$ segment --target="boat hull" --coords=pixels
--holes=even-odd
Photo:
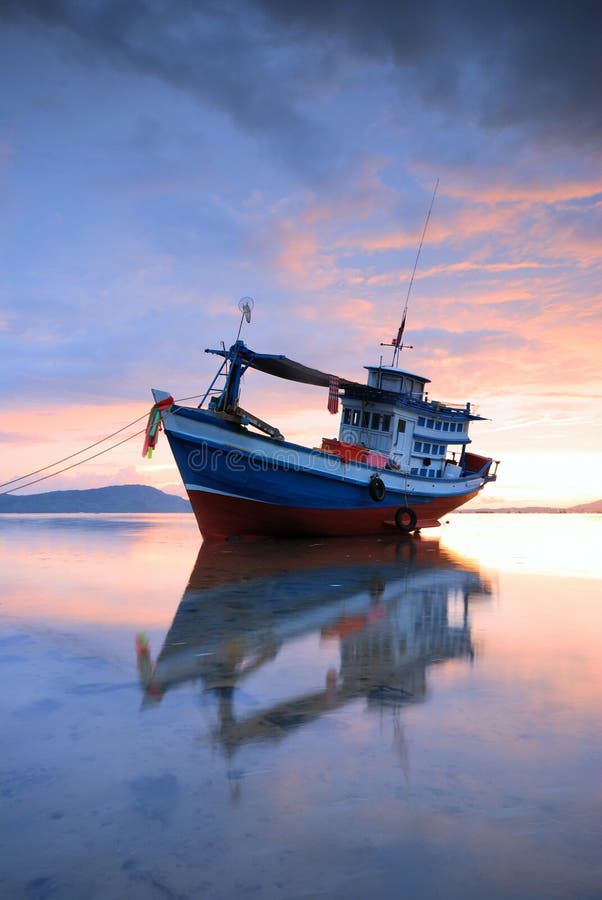
[[[410,517],[411,530],[437,526],[441,517],[475,497],[487,479],[478,476],[452,479],[421,479],[386,469],[377,470],[361,462],[347,462],[322,451],[268,438],[202,410],[193,410],[176,406],[163,414],[163,424],[201,532],[206,539],[224,539],[240,537],[352,536],[384,534],[398,531],[395,514],[402,508],[411,510],[416,518]],[[384,498],[371,490],[371,482],[377,476],[382,482]]]
[[[201,532],[205,538],[224,539],[238,536],[257,537],[275,537],[296,536],[301,537],[322,536],[326,537],[374,535],[398,531],[394,516],[400,507],[399,501],[393,506],[381,504],[372,508],[316,509],[269,503],[260,503],[244,498],[217,494],[201,490],[188,490],[188,495]],[[479,491],[475,490],[463,496],[440,498],[418,503],[408,497],[408,504],[417,516],[416,529],[438,526],[441,517],[472,499]]]

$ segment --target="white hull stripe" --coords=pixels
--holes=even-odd
[[[259,499],[238,494],[234,494],[229,492],[221,491],[203,486],[186,483],[184,484],[186,491],[204,492],[239,499],[248,500],[255,503],[267,503],[268,501],[259,500]]]

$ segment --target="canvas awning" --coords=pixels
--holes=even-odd
[[[248,366],[272,376],[301,383],[330,388],[331,378],[336,378],[341,389],[355,389],[382,394],[377,388],[373,388],[361,383],[342,378],[332,373],[326,373],[320,370],[306,366],[283,355],[263,354],[254,352],[244,345],[237,348],[237,357]],[[209,350],[205,351],[232,358],[232,347],[231,350]]]

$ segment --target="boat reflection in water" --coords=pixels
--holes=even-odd
[[[204,544],[158,658],[152,663],[148,646],[139,640],[138,659],[145,706],[162,701],[167,691],[182,683],[198,680],[204,690],[215,694],[219,718],[214,735],[229,758],[244,743],[259,740],[280,740],[291,731],[363,695],[371,704],[396,706],[425,698],[427,667],[454,658],[472,659],[474,653],[470,630],[469,600],[489,595],[492,591],[473,564],[441,548],[436,540],[397,537],[389,541],[374,538],[341,540]],[[286,652],[295,641],[313,636],[317,647],[329,643],[330,654],[309,662],[309,670],[297,661],[268,677],[267,702],[254,695],[252,708],[236,709],[235,699],[239,689]]]

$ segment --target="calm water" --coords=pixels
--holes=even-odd
[[[439,531],[415,540],[310,541],[202,546],[191,516],[0,517],[0,710],[0,896],[8,898],[358,898],[602,898],[602,517],[455,515]]]

